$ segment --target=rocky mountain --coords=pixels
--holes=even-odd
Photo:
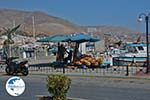
[[[46,13],[38,11],[32,12],[26,11],[12,10],[4,9],[0,9],[0,30],[3,30],[4,27],[9,27],[11,28],[16,25],[21,24],[21,26],[20,30],[27,33],[31,35],[33,35],[34,29],[37,36],[37,34],[40,34],[48,35],[61,34],[69,34],[73,33],[86,32],[97,37],[104,39],[106,39],[106,38],[111,41],[116,41],[122,40],[131,41],[135,41],[138,37],[140,35],[138,32],[128,29],[116,26],[83,26],[77,25],[65,19],[64,19],[46,14]]]
[[[81,27],[78,25],[72,23],[67,20],[57,17],[51,16],[43,12],[37,11],[33,12],[23,11],[14,10],[2,9],[0,11],[0,28],[2,29],[4,27],[13,27],[15,23],[15,25],[21,24],[21,30],[22,30],[30,34],[32,34],[34,29],[37,34],[41,33],[44,34],[52,35],[53,34],[61,34],[68,33],[81,32],[83,31]]]

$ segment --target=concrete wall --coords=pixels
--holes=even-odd
[[[102,41],[95,42],[95,52],[104,52],[105,50],[105,41],[104,40],[100,40]]]

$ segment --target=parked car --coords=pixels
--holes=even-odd
[[[107,68],[111,67],[111,63],[109,61],[105,61],[101,64],[100,68]]]

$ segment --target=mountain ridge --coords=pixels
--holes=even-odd
[[[13,10],[7,10],[9,9],[1,10],[0,8],[0,23],[3,23],[0,26],[0,28],[5,27],[11,27],[13,26],[13,22],[14,20],[16,25],[18,24],[22,24],[22,25],[21,29],[28,32],[28,33],[32,33],[33,23],[33,17],[34,15],[34,20],[36,33],[44,33],[48,34],[55,33],[70,33],[74,32],[78,31],[76,32],[80,32],[83,30],[77,25],[72,23],[67,20],[57,17],[53,16],[51,16],[43,12],[39,11],[35,11],[31,12],[27,11]]]
[[[50,36],[56,34],[62,34],[67,35],[71,34],[76,33],[86,32],[90,34],[92,33],[94,36],[102,38],[106,38],[103,36],[106,34],[110,34],[113,36],[110,38],[117,40],[122,39],[131,40],[135,40],[138,32],[135,31],[130,29],[125,28],[118,26],[108,26],[104,25],[98,26],[81,26],[62,18],[54,16],[48,15],[47,13],[40,11],[26,11],[11,9],[0,9],[0,29],[3,30],[3,27],[13,27],[15,23],[15,25],[21,24],[21,26],[20,30],[26,32],[31,35],[33,34],[33,18],[34,16],[35,33],[38,34],[42,34]]]

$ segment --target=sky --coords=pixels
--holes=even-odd
[[[145,32],[145,24],[144,20],[141,23],[137,22],[137,19],[140,13],[146,13],[146,14],[150,13],[150,0],[1,0],[0,3],[0,9],[12,9],[30,11],[42,11],[47,13],[50,15],[60,17],[64,19],[66,19],[76,24],[84,26],[95,26],[99,25],[101,26],[105,25],[110,26],[118,26],[128,28],[137,31],[141,32]],[[142,18],[144,19],[145,18],[144,15]]]

